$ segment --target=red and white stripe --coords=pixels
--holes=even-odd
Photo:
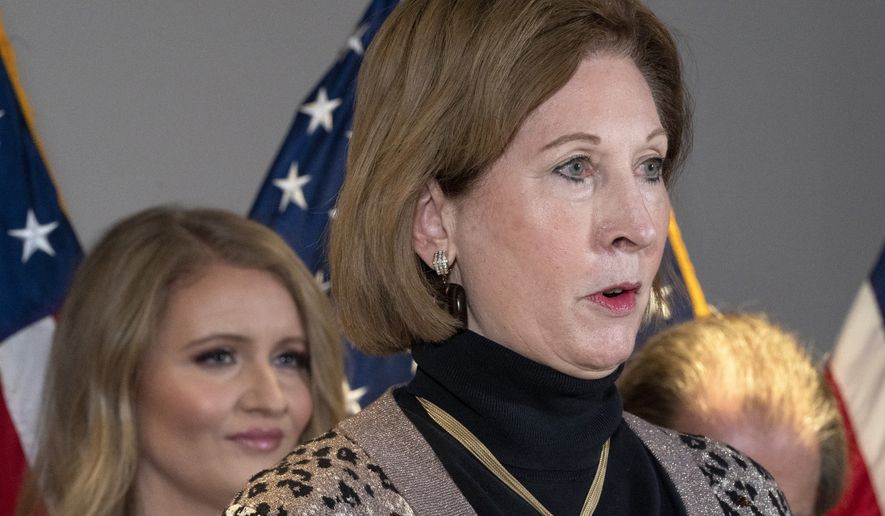
[[[862,286],[851,308],[828,366],[828,376],[839,399],[848,436],[850,476],[845,494],[837,507],[830,511],[829,515],[882,516],[885,499],[885,326],[873,286],[868,279]]]
[[[0,483],[0,514],[12,514],[26,466],[25,458],[32,463],[36,450],[39,416],[43,385],[55,324],[53,317],[46,317],[14,334],[0,344],[0,386],[2,393],[0,400]]]

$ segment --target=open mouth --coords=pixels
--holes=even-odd
[[[637,300],[637,295],[640,288],[640,284],[623,284],[610,287],[596,293],[590,295],[587,299],[611,313],[617,315],[624,315],[631,312],[635,309]]]

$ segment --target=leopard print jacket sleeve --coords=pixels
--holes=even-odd
[[[223,516],[253,516],[340,515],[413,516],[412,510],[380,467],[376,465],[361,447],[343,435],[331,431],[299,447],[288,455],[275,467],[256,474],[236,497]]]
[[[630,428],[637,434],[671,479],[689,515],[704,515],[721,513],[727,516],[792,516],[791,512],[783,494],[771,475],[760,465],[741,452],[728,445],[703,436],[686,434],[654,425],[625,411],[624,418]]]
[[[752,459],[729,445],[695,435],[676,433],[680,441],[686,445],[694,457],[698,467],[709,484],[724,515],[729,516],[751,515],[766,516],[787,516],[792,514],[783,493],[779,488],[770,473]]]

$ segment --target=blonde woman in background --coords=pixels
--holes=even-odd
[[[217,515],[251,474],[278,461],[295,445],[335,424],[343,415],[340,337],[331,321],[326,297],[302,263],[280,237],[265,227],[233,214],[217,210],[156,208],[135,215],[113,226],[81,265],[59,319],[48,372],[34,485],[20,513],[40,513],[35,500],[43,498],[49,515],[112,516],[158,514]]]
[[[822,515],[838,501],[843,487],[846,465],[845,437],[836,402],[823,376],[794,336],[770,322],[763,315],[727,314],[690,321],[656,335],[630,360],[619,382],[625,409],[653,423],[687,433],[702,434],[728,443],[757,460],[773,475],[783,490],[795,515]]]

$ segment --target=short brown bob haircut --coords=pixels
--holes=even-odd
[[[828,386],[821,370],[815,366],[807,352],[793,335],[769,321],[763,314],[716,314],[675,326],[654,336],[629,360],[618,382],[625,409],[655,424],[673,428],[681,414],[689,412],[706,419],[733,410],[764,425],[794,429],[797,439],[811,447],[817,447],[820,455],[820,474],[813,514],[823,515],[838,502],[844,486],[847,456],[844,429],[835,398]]]
[[[37,458],[34,471],[40,495],[32,484],[24,497],[18,514],[40,513],[36,498],[45,497],[51,514],[129,515],[138,455],[138,429],[135,424],[136,391],[142,357],[154,340],[174,286],[196,279],[208,266],[217,263],[268,272],[288,291],[298,308],[310,353],[310,388],[315,409],[302,440],[321,434],[344,416],[341,341],[326,297],[302,262],[278,235],[266,227],[235,214],[219,210],[160,207],[143,211],[117,223],[100,241],[79,268],[59,318],[48,367]]]
[[[330,240],[330,257],[334,296],[346,334],[364,352],[382,354],[408,350],[415,341],[439,342],[454,334],[459,324],[436,300],[437,286],[412,248],[412,221],[417,199],[431,181],[436,181],[447,196],[463,195],[505,150],[528,115],[569,81],[582,59],[603,53],[631,58],[649,85],[669,142],[664,177],[669,186],[683,161],[690,141],[690,110],[676,45],[666,27],[639,1],[628,0],[403,0],[391,13],[368,49],[358,77],[356,108],[345,183],[340,194]]]

